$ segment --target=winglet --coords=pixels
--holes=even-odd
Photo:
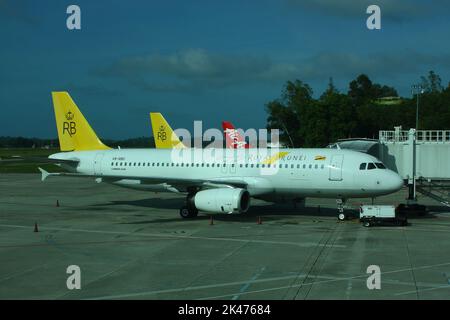
[[[42,175],[41,177],[41,181],[45,181],[46,179],[50,174],[50,173],[40,167],[38,167],[38,168]]]

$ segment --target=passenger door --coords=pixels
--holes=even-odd
[[[94,164],[94,175],[100,176],[101,174],[102,176],[102,165],[103,153],[98,153],[95,155]]]
[[[333,155],[331,159],[331,161],[329,169],[329,180],[334,181],[341,181],[342,179],[342,168],[344,155]]]

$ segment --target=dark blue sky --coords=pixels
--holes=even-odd
[[[436,70],[446,86],[450,79],[449,2],[444,0],[424,1],[391,0],[373,1],[336,0],[218,1],[206,0],[126,1],[0,0],[0,109],[0,135],[48,137],[57,137],[50,92],[56,90],[68,90],[99,136],[106,138],[123,138],[150,135],[149,111],[161,111],[173,126],[191,129],[194,120],[204,120],[204,127],[220,127],[221,120],[229,120],[242,128],[264,128],[266,123],[265,103],[279,97],[285,80],[301,79],[311,85],[316,96],[320,96],[331,76],[339,90],[346,92],[350,81],[361,73],[367,73],[373,81],[393,86],[404,96],[410,96],[410,85],[430,70]],[[382,30],[371,31],[366,28],[366,9],[369,4],[378,4],[382,11]],[[81,7],[81,31],[69,31],[66,27],[66,7],[74,3]]]

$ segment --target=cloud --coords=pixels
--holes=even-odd
[[[200,88],[216,88],[257,81],[271,81],[289,78],[298,71],[294,65],[273,62],[270,58],[262,56],[250,56],[228,55],[208,52],[203,49],[188,49],[173,54],[167,55],[154,54],[124,58],[108,66],[94,70],[93,74],[104,77],[116,77],[128,79],[133,84],[150,91],[188,91]],[[154,82],[154,77],[158,77],[158,83]]]
[[[230,55],[210,53],[202,49],[190,49],[173,54],[165,55],[154,54],[124,58],[108,66],[95,70],[93,74],[103,77],[114,77],[124,79],[134,86],[144,91],[163,92],[197,92],[212,89],[250,84],[277,83],[295,79],[306,81],[326,81],[330,76],[339,79],[349,80],[361,73],[365,73],[372,77],[387,78],[395,78],[407,75],[415,76],[431,69],[440,70],[448,70],[450,66],[450,54],[432,54],[415,52],[411,50],[364,54],[360,54],[344,52],[324,52],[304,58],[281,63],[266,57]]]
[[[450,2],[443,0],[431,0],[427,1],[419,0],[379,0],[375,1],[371,0],[338,0],[285,0],[290,8],[298,8],[302,10],[311,11],[325,14],[331,16],[345,17],[349,18],[356,17],[360,17],[366,14],[366,10],[369,5],[375,4],[380,7],[383,18],[387,18],[391,20],[400,21],[408,20],[421,17],[432,17],[437,14],[443,16],[447,14],[450,10]]]

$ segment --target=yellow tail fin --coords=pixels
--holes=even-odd
[[[52,96],[60,146],[61,151],[101,150],[110,149],[110,148],[102,143],[93,130],[67,92],[52,92]]]
[[[153,133],[156,149],[178,148],[186,148],[186,146],[180,141],[178,137],[174,132],[161,113],[150,113],[150,118],[152,126]]]

